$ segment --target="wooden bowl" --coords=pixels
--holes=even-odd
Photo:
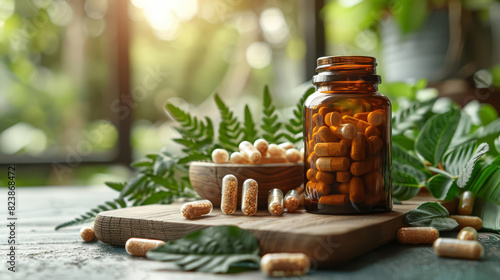
[[[215,207],[220,206],[222,180],[225,175],[230,174],[235,175],[238,180],[238,207],[240,207],[241,201],[241,193],[243,182],[247,179],[253,179],[257,181],[259,185],[258,198],[258,207],[265,210],[267,206],[268,193],[271,189],[276,188],[281,189],[284,195],[290,190],[298,187],[303,184],[303,163],[287,163],[265,164],[258,164],[254,165],[250,164],[216,163],[205,162],[194,162],[190,164],[189,175],[190,181],[195,191],[204,199],[210,200]]]

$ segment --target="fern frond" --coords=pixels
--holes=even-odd
[[[303,107],[305,100],[316,90],[312,87],[305,92],[297,104],[295,109],[293,111],[293,117],[289,119],[289,123],[285,125],[286,131],[289,133],[285,133],[284,136],[288,141],[294,144],[299,143],[303,141]]]
[[[204,150],[213,143],[213,138],[214,134],[213,125],[210,119],[206,117],[204,121],[196,117],[192,117],[188,112],[185,112],[171,103],[167,103],[165,107],[167,111],[181,126],[173,128],[181,135],[181,138],[172,139],[185,147],[181,150],[188,154],[192,151],[198,150]],[[146,165],[146,162],[141,164]]]
[[[254,141],[258,139],[257,134],[256,125],[251,114],[251,112],[248,105],[245,106],[244,122],[243,135],[245,136],[242,138],[253,143]]]
[[[98,205],[97,208],[91,209],[90,211],[83,214],[79,217],[67,222],[60,224],[55,227],[55,231],[65,227],[81,224],[93,221],[97,215],[101,212],[120,208],[124,208],[128,206],[127,205],[126,202],[122,199],[115,199],[113,202],[109,201],[102,205]]]
[[[217,94],[215,94],[214,98],[221,115],[221,122],[219,126],[219,137],[218,135],[219,144],[224,148],[230,151],[238,150],[238,146],[242,139],[241,138],[243,135],[243,131],[240,123],[233,113]]]
[[[282,125],[278,120],[278,116],[276,112],[275,107],[272,103],[272,99],[267,84],[264,89],[263,107],[262,128],[264,132],[262,136],[264,139],[271,143],[278,143],[283,136],[284,135],[279,133]]]

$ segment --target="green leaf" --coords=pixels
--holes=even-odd
[[[257,240],[253,234],[247,231],[234,226],[216,226],[196,231],[191,233],[180,239],[166,242],[166,244],[147,253],[149,259],[164,261],[174,261],[184,270],[193,270],[201,272],[218,273],[228,273],[231,267],[237,265],[242,262],[250,262],[258,264],[259,260],[259,245]]]
[[[402,109],[398,110],[394,115],[392,122],[393,131],[393,135],[397,135],[401,134],[410,129],[417,128],[417,124],[428,118],[430,114],[432,114],[431,110],[436,99],[432,99],[424,102],[418,102],[412,103],[409,107]]]
[[[460,117],[460,110],[453,109],[448,112],[431,117],[425,124],[418,136],[415,144],[415,148],[419,154],[433,166],[435,166],[440,162],[443,155],[446,151],[450,143],[455,130],[458,125]]]
[[[110,182],[105,182],[105,186],[106,185],[111,188],[115,190],[120,192],[124,187],[126,183]]]
[[[244,121],[244,126],[243,133],[244,137],[242,138],[253,143],[257,138],[257,131],[255,128],[256,124],[254,122],[248,105],[245,106]]]
[[[406,150],[399,145],[395,143],[392,143],[392,155],[393,159],[397,160],[398,162],[410,165],[418,169],[425,169],[425,165],[424,164],[418,157],[414,156],[411,154]]]
[[[453,176],[459,176],[463,170],[465,165],[469,161],[473,154],[476,146],[476,141],[472,140],[451,148],[444,156],[442,163],[445,170]]]
[[[243,135],[243,131],[241,127],[241,123],[237,119],[229,108],[216,93],[214,98],[221,115],[221,122],[219,125],[219,136],[218,138],[221,146],[229,151],[233,151],[238,150],[238,146],[242,139],[241,138]]]
[[[440,200],[444,200],[448,201],[453,199],[457,195],[459,190],[453,178],[440,174],[438,174],[430,178],[431,179],[425,184],[430,193],[436,198]]]
[[[142,173],[138,173],[130,179],[121,191],[119,197],[122,198],[123,198],[129,195],[130,194],[144,182],[146,178],[146,175]]]
[[[500,152],[500,136],[494,140],[495,149],[496,149],[499,154]]]
[[[433,227],[440,231],[448,231],[458,227],[458,223],[454,220],[449,217],[449,211],[440,204],[436,202],[424,202],[415,209],[410,211],[405,215],[404,222],[409,225],[414,226]]]
[[[312,94],[315,92],[315,88],[311,87],[304,93],[302,97],[296,105],[296,107],[293,111],[293,117],[289,119],[289,123],[285,125],[287,133],[284,134],[284,137],[290,142],[294,144],[299,143],[303,141],[303,108],[305,100]]]
[[[135,168],[139,168],[144,167],[149,168],[147,167],[152,167],[153,162],[149,160],[145,159],[137,161],[131,163],[131,166]]]
[[[264,90],[263,107],[263,112],[262,123],[263,123],[261,127],[264,132],[262,137],[270,143],[279,143],[283,135],[279,133],[280,129],[281,129],[282,123],[278,122],[278,116],[275,111],[275,107],[272,103],[272,99],[269,90],[268,86],[265,86]]]
[[[457,181],[457,185],[462,188],[464,188],[469,180],[472,174],[474,167],[476,163],[483,155],[489,151],[489,147],[487,143],[483,143],[479,145],[474,154],[463,168],[461,173]]]
[[[477,216],[481,218],[483,222],[483,228],[489,229],[491,230],[500,231],[500,202],[496,202],[485,200],[487,199],[475,198],[474,209],[472,215]]]
[[[391,6],[392,10],[391,11],[396,20],[399,25],[400,29],[402,33],[408,33],[416,31],[421,27],[427,18],[429,12],[428,5],[428,1],[412,0],[395,0],[393,5]]]
[[[109,201],[104,203],[106,204],[104,205],[99,205],[95,208],[94,208],[90,211],[83,214],[79,217],[67,222],[60,224],[55,227],[55,231],[65,227],[82,224],[85,223],[92,222],[99,213],[104,211],[111,210],[119,208],[123,208],[127,206],[124,200],[122,199],[115,199],[113,202]]]
[[[404,172],[400,171],[393,171],[392,173],[393,193],[393,197],[399,200],[407,200],[417,195],[420,190],[420,185],[416,178]]]

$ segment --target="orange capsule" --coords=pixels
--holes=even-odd
[[[316,166],[319,171],[344,171],[348,170],[350,165],[350,161],[349,158],[345,157],[319,157],[316,162]]]
[[[345,182],[345,183],[349,182],[351,177],[351,173],[348,171],[340,171],[336,172],[336,181],[339,182]]]
[[[400,243],[405,244],[433,244],[435,240],[439,239],[439,232],[436,228],[432,227],[401,227],[397,232],[397,239]]]
[[[368,148],[367,148],[369,156],[370,155],[374,155],[380,151],[383,145],[383,142],[381,138],[377,136],[372,136],[368,138],[367,143]]]
[[[351,139],[355,136],[356,132],[356,128],[353,124],[347,123],[345,124],[340,124],[337,126],[330,126],[330,128],[334,135],[340,138]]]
[[[342,117],[340,113],[335,111],[328,113],[325,117],[325,121],[326,125],[331,126],[338,126],[340,123],[342,119]]]
[[[351,173],[355,176],[360,176],[369,172],[379,167],[380,167],[380,158],[376,157],[369,157],[362,161],[358,161],[354,162],[350,165],[350,169]]]
[[[353,139],[351,149],[351,158],[356,161],[358,161],[363,160],[366,156],[366,140],[365,135],[361,133],[357,133],[355,137]]]
[[[322,156],[346,156],[347,154],[347,149],[344,143],[342,142],[331,142],[329,143],[319,143],[315,145],[314,150],[315,154],[316,154],[321,157]]]
[[[323,204],[334,205],[344,205],[349,203],[348,195],[346,194],[335,194],[333,195],[324,195],[320,197],[319,202],[319,203]]]
[[[368,123],[374,126],[376,126],[382,124],[384,121],[385,123],[385,111],[381,109],[378,109],[368,114],[367,119]]]
[[[359,177],[352,177],[349,183],[349,199],[354,203],[358,204],[363,202],[365,197],[364,185],[363,180]]]
[[[359,112],[361,113],[356,113],[354,116],[354,118],[359,119],[366,122],[367,121],[367,117],[370,112]]]
[[[317,181],[328,184],[335,182],[335,174],[333,173],[319,171],[316,173],[316,177]]]
[[[349,183],[341,183],[340,185],[339,183],[338,189],[339,193],[344,194],[348,194],[349,192]]]
[[[368,138],[372,136],[380,136],[380,130],[375,126],[369,126],[365,131],[365,136]]]
[[[325,120],[326,121],[325,117],[331,110],[330,108],[326,107],[321,107],[318,111],[318,112]]]

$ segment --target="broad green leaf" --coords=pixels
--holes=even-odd
[[[495,149],[496,149],[499,154],[500,152],[500,136],[494,140]]]
[[[144,160],[139,160],[131,163],[131,166],[135,168],[146,167],[152,167],[153,163],[152,161],[147,159],[142,159]]]
[[[420,132],[415,143],[415,148],[418,153],[433,166],[435,166],[440,162],[443,155],[446,151],[449,145],[460,118],[460,110],[452,109],[451,111],[431,117],[426,123]]]
[[[470,116],[462,110],[460,120],[450,145],[450,149],[464,142],[468,142],[461,140],[469,136],[470,132],[471,134],[472,121]]]
[[[392,122],[393,135],[398,135],[404,132],[409,129],[415,128],[416,124],[427,118],[430,113],[431,115],[431,110],[436,99],[432,99],[424,102],[416,102],[406,108],[398,110],[394,115]]]
[[[134,192],[134,190],[144,182],[146,178],[146,175],[142,173],[138,173],[130,179],[120,193],[120,198],[123,198],[129,195]]]
[[[410,175],[400,171],[393,171],[392,173],[393,193],[393,197],[399,200],[407,200],[417,195],[420,190],[420,185],[416,178]]]
[[[196,231],[191,233],[180,239],[166,242],[163,246],[152,250],[147,253],[148,259],[167,261],[175,261],[184,270],[193,270],[212,273],[227,273],[233,265],[237,265],[242,262],[250,262],[258,264],[259,260],[259,245],[257,240],[253,234],[247,231],[234,226],[216,226]]]
[[[440,204],[436,202],[424,202],[415,209],[410,211],[405,215],[404,222],[409,225],[414,226],[433,227],[440,231],[448,231],[458,227],[458,223],[454,220],[449,217],[449,211]]]
[[[399,159],[394,159],[392,163],[392,167],[393,171],[398,171],[410,175],[416,179],[419,184],[423,184],[430,176],[430,173],[427,173],[419,169],[418,169],[414,166],[404,163],[400,162]]]
[[[438,174],[430,178],[431,179],[425,184],[430,193],[436,198],[440,200],[444,200],[448,201],[453,199],[458,193],[458,187],[456,184],[454,179],[450,177],[440,174]]]
[[[492,201],[500,203],[500,166],[497,165],[495,170],[475,194],[478,197]]]
[[[424,163],[417,157],[412,155],[406,150],[399,145],[395,143],[392,143],[392,155],[393,159],[397,160],[398,162],[410,165],[418,169],[424,169],[425,167]]]
[[[391,11],[397,22],[402,33],[408,33],[416,31],[421,27],[427,18],[429,12],[428,3],[427,1],[411,0],[395,0],[395,4],[391,6]]]
[[[442,163],[445,170],[453,176],[459,176],[463,170],[465,165],[469,161],[473,154],[476,146],[476,141],[472,140],[451,148],[449,150],[444,156]]]
[[[489,229],[491,230],[500,231],[500,202],[495,202],[480,198],[476,198],[474,206],[473,215],[481,218],[483,223],[483,228]]]
[[[120,192],[124,187],[126,183],[110,182],[105,182],[105,186],[106,185],[111,188],[115,190]]]
[[[489,147],[487,143],[483,143],[479,145],[474,154],[466,164],[463,168],[461,173],[457,181],[457,185],[462,188],[464,188],[469,180],[472,174],[474,167],[476,163],[483,155],[489,151]]]
[[[415,146],[415,139],[410,138],[402,134],[397,135],[393,134],[391,140],[392,138],[392,144],[396,144],[406,150],[413,150]]]

